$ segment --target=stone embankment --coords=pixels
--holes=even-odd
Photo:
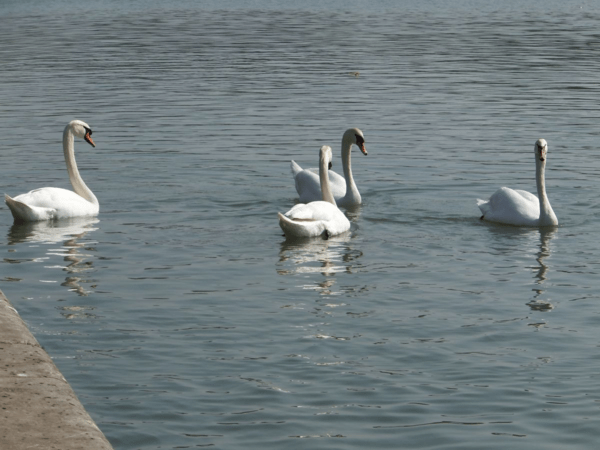
[[[0,449],[11,450],[37,449],[44,450],[113,450],[111,445],[85,410],[68,383],[57,368],[49,356],[41,347],[15,309],[0,290]]]

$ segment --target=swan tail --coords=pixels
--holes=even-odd
[[[15,221],[22,221],[26,220],[31,214],[31,208],[27,205],[12,198],[5,193],[5,202],[9,208],[12,214]]]
[[[325,227],[322,221],[308,220],[296,221],[278,212],[279,224],[286,237],[291,238],[299,238],[320,236],[325,231]]]
[[[293,160],[291,162],[291,171],[294,177],[295,177],[299,174],[298,173],[302,172],[303,169]]]
[[[489,212],[490,208],[490,202],[487,200],[477,199],[477,205],[479,208],[482,214],[482,218]]]
[[[14,199],[5,194],[5,202],[9,208],[13,216],[15,222],[26,222],[44,220],[53,218],[53,210],[48,208],[32,207],[24,203]]]

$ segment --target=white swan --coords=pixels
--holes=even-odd
[[[340,234],[350,229],[350,222],[346,217],[338,208],[333,197],[329,181],[328,170],[331,166],[332,154],[331,147],[327,146],[323,146],[320,150],[319,165],[319,171],[320,183],[322,194],[322,200],[313,202],[306,204],[297,204],[290,210],[284,214],[278,213],[280,227],[281,227],[287,237],[312,237],[324,235],[325,238]]]
[[[329,173],[332,193],[338,206],[348,207],[361,204],[361,196],[357,188],[352,175],[351,166],[351,150],[353,144],[357,145],[364,155],[368,155],[365,146],[365,140],[362,131],[357,128],[352,128],[345,131],[342,139],[341,152],[344,178],[331,170]],[[321,196],[320,181],[314,169],[302,169],[296,162],[291,160],[291,168],[300,201],[305,203],[320,200]]]
[[[534,149],[536,164],[536,180],[538,197],[526,191],[520,190],[514,190],[503,186],[493,194],[487,202],[478,198],[477,203],[482,213],[481,219],[489,221],[519,226],[558,226],[558,221],[547,197],[545,186],[545,169],[548,145],[544,139],[539,139],[535,144]]]
[[[73,120],[65,127],[63,135],[63,150],[70,181],[75,192],[60,188],[47,187],[34,190],[17,196],[13,198],[5,194],[5,201],[11,211],[15,221],[20,222],[26,222],[84,216],[96,216],[99,211],[99,202],[92,192],[86,185],[79,174],[74,154],[74,136],[82,138],[95,148],[95,144],[91,137],[92,131],[89,125],[79,120]]]

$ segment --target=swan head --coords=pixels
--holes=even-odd
[[[320,149],[319,158],[320,158],[320,162],[323,162],[330,170],[332,167],[332,150],[330,146],[323,145]]]
[[[91,127],[86,123],[80,120],[73,120],[66,126],[71,129],[72,133],[76,136],[84,140],[94,147],[95,147],[95,143],[93,141],[91,137],[92,131]]]
[[[344,133],[343,138],[343,142],[348,142],[357,146],[365,156],[368,154],[365,146],[365,139],[363,133],[360,129],[356,128],[350,128]]]
[[[544,140],[546,139],[538,139],[535,144],[534,149],[535,154],[536,156],[536,160],[538,160],[541,162],[545,162],[547,155],[548,146],[546,141]]]

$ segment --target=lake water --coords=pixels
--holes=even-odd
[[[591,449],[597,445],[600,422],[600,242],[598,238],[600,166],[600,6],[590,1],[310,2],[283,7],[272,1],[178,2],[38,2],[4,2],[0,7],[0,168],[2,192],[14,195],[42,186],[69,187],[61,147],[62,129],[74,117],[91,124],[97,148],[75,142],[80,172],[101,202],[99,218],[15,226],[6,205],[0,206],[0,285],[69,382],[115,449],[174,449],[208,447],[223,449],[508,449]],[[334,147],[334,169],[341,171],[340,142],[343,131],[353,125],[363,129],[369,156],[353,151],[353,170],[364,204],[348,212],[352,233],[328,240],[285,242],[275,214],[289,209],[297,199],[288,161],[315,168],[321,144]],[[561,224],[556,230],[522,229],[480,222],[476,202],[504,185],[535,192],[533,145],[540,136],[550,143],[546,177],[549,198]]]

